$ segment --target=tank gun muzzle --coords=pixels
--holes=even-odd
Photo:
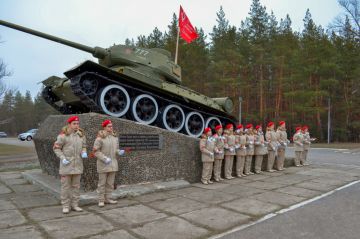
[[[14,29],[33,35],[53,41],[57,42],[61,44],[65,45],[84,51],[91,53],[94,57],[101,59],[102,59],[109,54],[108,52],[105,48],[99,47],[91,47],[78,43],[64,39],[48,34],[35,30],[28,28],[15,24],[1,20],[0,21],[0,25],[1,25]]]

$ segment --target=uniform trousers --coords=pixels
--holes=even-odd
[[[99,202],[104,202],[110,199],[111,199],[111,195],[114,189],[114,184],[116,172],[108,172],[104,173],[99,173],[99,178],[97,191],[98,195],[98,198]]]
[[[273,169],[275,158],[275,151],[271,150],[269,150],[268,153],[268,157],[267,166],[266,170],[269,171]]]
[[[300,165],[300,161],[302,157],[302,153],[304,152],[300,151],[295,151],[295,157],[294,162],[295,160],[295,166],[299,166]]]
[[[304,151],[302,153],[301,161],[300,161],[302,165],[307,165],[308,164],[307,161],[308,150],[304,149]]]
[[[278,151],[276,163],[276,169],[278,170],[282,170],[284,169],[285,153],[285,149],[278,149]]]
[[[80,187],[80,182],[81,174],[67,174],[65,175],[61,175],[61,203],[63,207],[67,207],[69,208],[70,206],[74,207],[78,206],[79,199],[80,195],[79,191]]]
[[[224,168],[225,174],[225,178],[232,178],[232,177],[231,173],[232,175],[233,163],[234,155],[225,155],[225,170]]]
[[[245,160],[246,156],[241,156],[237,155],[236,158],[236,173],[238,177],[243,176],[244,174],[244,170]]]
[[[256,155],[255,158],[255,173],[260,173],[262,166],[263,159],[263,155]]]
[[[221,176],[221,171],[222,163],[223,159],[215,159],[214,162],[214,179],[216,180],[220,180]]]
[[[251,166],[253,155],[247,155],[245,161],[244,172],[245,174],[249,174],[251,170]]]

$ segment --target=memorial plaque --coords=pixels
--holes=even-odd
[[[140,150],[157,150],[162,149],[162,136],[157,134],[123,134],[119,136],[119,142],[120,148],[129,147],[133,150],[135,151]]]

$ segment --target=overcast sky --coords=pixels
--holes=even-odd
[[[156,26],[162,31],[166,30],[171,21],[174,12],[178,14],[180,3],[193,25],[204,30],[207,35],[216,23],[216,14],[222,5],[230,25],[240,26],[240,22],[246,18],[250,9],[251,0],[185,0],[181,1],[173,0],[152,0],[148,1],[130,0],[62,0],[57,1],[35,0],[0,0],[0,19],[18,24],[90,46],[100,46],[105,47],[115,44],[123,44],[126,38],[135,38],[141,34],[148,35]],[[52,75],[63,76],[63,72],[87,59],[94,59],[90,54],[53,42],[0,26],[0,34],[2,42],[0,46],[0,57],[14,74],[5,80],[9,85],[18,89],[24,94],[26,90],[30,90],[33,96],[37,94],[41,85],[37,83]],[[303,27],[303,19],[307,8],[309,8],[315,23],[326,28],[331,21],[342,11],[335,0],[261,0],[262,4],[266,6],[268,12],[273,11],[278,20],[289,14],[292,20],[294,30],[301,31]]]

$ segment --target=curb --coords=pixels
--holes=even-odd
[[[115,190],[113,191],[112,195],[114,199],[129,197],[133,197],[145,194],[174,189],[178,189],[190,186],[190,183],[184,180],[175,180],[171,181],[161,182],[148,183],[132,185],[126,185],[120,186]],[[23,178],[28,181],[35,185],[37,185],[43,190],[53,195],[56,199],[60,200],[60,196],[61,188],[59,179],[57,179],[49,175],[45,174],[40,170],[29,170],[22,173]],[[96,191],[90,192],[82,192],[80,196],[79,205],[84,206],[84,205],[95,204],[98,202],[98,197]]]

